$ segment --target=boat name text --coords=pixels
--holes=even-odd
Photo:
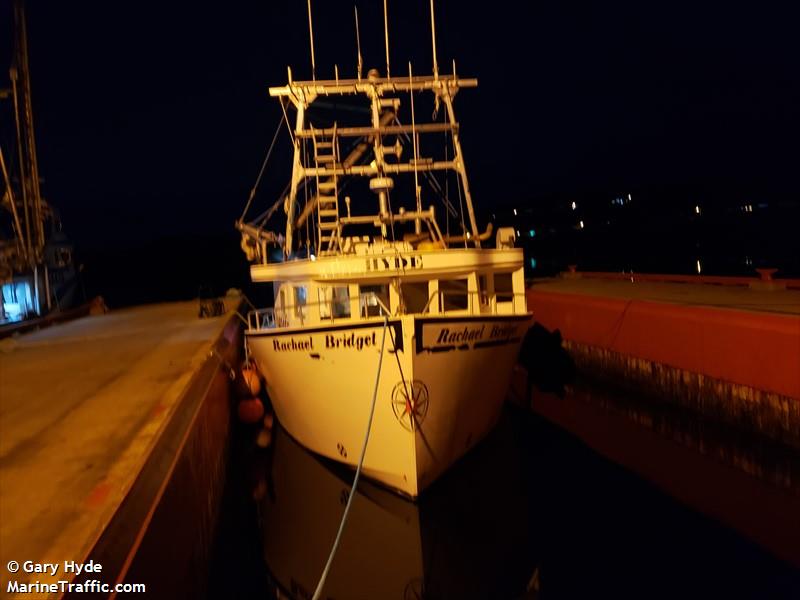
[[[418,255],[411,255],[407,257],[403,257],[369,258],[366,259],[366,271],[379,271],[396,270],[417,269],[423,268],[422,257]]]
[[[308,338],[296,339],[292,337],[289,341],[273,340],[273,349],[276,351],[307,351],[314,350],[313,339],[310,335]]]
[[[376,332],[370,334],[364,335],[357,335],[354,333],[340,335],[326,334],[325,339],[325,348],[354,348],[360,351],[366,347],[376,347]]]
[[[484,335],[486,331],[486,325],[484,324],[477,328],[465,326],[463,329],[453,330],[446,328],[441,329],[435,344],[449,344],[480,340],[484,339]],[[494,339],[510,337],[516,333],[516,325],[493,325],[489,331],[488,339]]]

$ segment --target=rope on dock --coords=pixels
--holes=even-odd
[[[311,600],[319,600],[331,566],[339,545],[359,480],[371,430],[376,402],[382,366],[383,356],[385,346],[386,334],[388,327],[388,316],[384,314],[384,322],[381,346],[374,390],[366,431],[361,452],[352,486],[347,501],[336,537],[327,561],[313,595]]]

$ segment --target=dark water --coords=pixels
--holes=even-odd
[[[413,504],[381,487],[362,480],[322,598],[486,598],[800,598],[800,571],[734,530],[677,501],[641,476],[603,457],[574,436],[538,414],[509,406],[495,431]],[[334,540],[353,472],[312,456],[276,426],[272,447],[266,452],[253,448],[253,432],[242,427],[235,441],[221,527],[215,548],[209,591],[212,597],[310,598]],[[744,486],[768,486],[779,500],[800,500],[793,486],[774,479],[770,465],[796,473],[797,457],[770,459],[771,452],[763,451],[750,461],[766,464],[767,481],[721,460],[718,468]],[[643,417],[636,419],[626,417],[623,429],[607,432],[624,443],[624,426],[636,436],[653,436],[662,442],[683,428],[679,416]],[[578,387],[568,400],[615,416],[633,412],[604,392],[590,397]],[[704,439],[703,450],[729,443],[713,431],[693,428],[693,436]],[[755,519],[770,506],[747,506],[748,518]],[[676,444],[682,453],[691,445]]]

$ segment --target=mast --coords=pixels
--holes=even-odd
[[[34,132],[29,66],[27,48],[26,22],[23,0],[15,0],[14,13],[16,36],[14,52],[14,62],[10,70],[18,146],[18,153],[21,187],[22,213],[22,224],[18,231],[25,255],[25,262],[32,267],[43,259],[43,251],[45,243],[43,205],[39,182],[39,175]]]
[[[1,203],[7,204],[11,212],[14,225],[14,230],[17,234],[16,239],[17,253],[20,254],[23,250],[21,246],[22,244],[21,234],[22,228],[17,208],[17,202],[14,196],[11,180],[6,165],[2,148],[0,148],[0,171],[2,171],[3,179],[5,187],[5,192]]]
[[[434,0],[430,0],[431,33],[432,41],[433,70],[434,78],[438,78],[438,67],[436,45],[435,21],[434,14]]]
[[[472,240],[476,247],[480,247],[480,237],[475,216],[474,209],[461,147],[458,128],[454,128],[453,133],[453,145],[455,153],[453,161],[455,165],[455,169],[460,176],[464,191],[465,201],[469,216]],[[455,124],[456,120],[453,105],[453,95],[447,87],[447,93],[442,95],[441,98],[444,102],[446,107],[450,122]],[[456,77],[454,68],[453,78]]]
[[[309,31],[309,36],[311,57],[312,75],[312,79],[316,80],[315,62],[314,41],[313,34],[312,17],[311,0],[307,0],[308,21]]]
[[[292,176],[289,194],[286,200],[285,211],[287,216],[286,233],[284,251],[284,255],[288,258],[293,249],[294,223],[294,214],[299,186],[300,182],[304,179],[302,160],[302,145],[305,141],[297,134],[304,129],[306,103],[299,102],[295,104],[297,111],[295,129],[293,163]]]
[[[284,253],[287,258],[295,249],[296,231],[314,211],[324,211],[327,233],[319,232],[317,239],[334,235],[329,231],[335,229],[338,240],[343,226],[375,224],[385,239],[392,225],[413,222],[416,235],[421,234],[421,225],[425,223],[435,239],[439,239],[438,225],[433,225],[432,207],[425,211],[417,194],[419,175],[437,171],[456,171],[465,195],[465,217],[469,216],[469,228],[465,233],[464,242],[479,248],[481,239],[477,226],[452,99],[460,89],[478,86],[476,79],[463,79],[455,74],[433,76],[418,76],[409,71],[408,77],[388,79],[372,69],[365,79],[341,79],[302,81],[290,79],[287,85],[268,89],[272,97],[287,98],[297,111],[293,134],[294,154],[291,182],[285,204],[287,217]],[[308,120],[308,108],[317,98],[332,96],[362,96],[369,100],[370,124],[352,126],[337,124],[328,128],[316,128]],[[337,177],[364,177],[370,179],[370,189],[377,194],[378,206],[377,214],[367,215],[339,214]],[[446,105],[446,122],[416,122],[415,106],[411,106],[411,121],[407,126],[397,121],[397,111],[401,103],[398,93],[429,92]],[[390,208],[389,194],[394,187],[393,177],[403,174],[414,177],[415,195],[412,210],[401,209],[398,214]],[[450,133],[453,150],[452,158],[420,158],[419,135]],[[401,161],[400,142],[386,146],[383,139],[388,136],[399,136],[410,140],[412,157]],[[355,149],[342,161],[337,150],[339,140],[361,138]],[[298,214],[298,196],[303,187],[315,183],[317,187]],[[314,143],[307,162],[304,158],[304,149],[309,141]],[[322,252],[332,253],[339,242],[332,240]],[[368,164],[362,159],[369,147],[374,157]],[[387,161],[387,154],[395,158]]]
[[[310,81],[296,81],[288,70],[288,85],[268,88],[270,96],[290,101],[297,111],[292,136],[294,148],[292,172],[287,194],[283,201],[287,219],[283,248],[285,258],[290,258],[297,248],[299,228],[309,224],[311,215],[316,214],[316,236],[307,231],[309,254],[328,255],[346,251],[343,229],[352,226],[375,226],[384,241],[395,241],[395,225],[413,224],[412,244],[427,240],[438,244],[461,243],[479,248],[490,233],[481,234],[478,229],[452,99],[461,88],[477,87],[477,79],[459,78],[453,65],[452,75],[440,74],[437,54],[434,0],[430,0],[431,43],[433,75],[415,76],[409,61],[408,76],[391,77],[388,14],[388,0],[382,1],[386,67],[385,77],[372,68],[363,79],[358,10],[354,7],[357,59],[356,78],[341,78],[336,66],[333,79],[317,79],[312,18],[311,0],[307,0],[312,73]],[[442,200],[449,213],[454,209],[435,178],[434,171],[454,171],[459,181],[459,197],[464,194],[461,236],[443,236],[434,216],[434,206],[423,209],[420,182],[423,176]],[[314,126],[315,114],[308,111],[317,98],[359,96],[368,101],[369,124],[353,119]],[[359,177],[369,179],[369,188],[377,197],[377,212],[352,214],[349,196],[343,197],[347,212],[340,211],[346,179]],[[432,119],[419,122],[414,95],[420,92],[429,92],[434,98],[435,113]],[[400,175],[413,177],[413,199],[404,187],[398,187],[397,211],[393,210],[390,195]],[[437,152],[431,144],[421,144],[420,139],[431,134],[445,134],[445,153]],[[404,92],[408,94],[411,124],[403,124],[398,117]],[[440,122],[434,117],[441,102],[446,106],[446,118]],[[243,235],[263,244],[264,238],[242,228]],[[406,144],[411,144],[411,159],[401,156]],[[462,224],[465,217],[469,217],[469,226]],[[301,191],[306,201],[300,206]],[[344,108],[351,113],[360,109]]]
[[[388,24],[387,0],[384,0],[383,4],[384,12],[384,24],[385,42],[386,64],[386,75],[387,79],[391,79],[390,72],[389,43]]]

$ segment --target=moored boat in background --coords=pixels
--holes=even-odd
[[[2,97],[12,101],[15,127],[14,151],[6,155],[0,146],[0,169],[4,186],[0,214],[0,282],[2,286],[2,301],[0,305],[0,326],[42,316],[54,310],[68,308],[77,300],[77,275],[73,260],[73,248],[63,231],[57,210],[44,199],[40,187],[40,178],[35,143],[24,5],[18,0],[14,6],[15,38],[13,61],[10,71],[11,89],[3,91]]]

